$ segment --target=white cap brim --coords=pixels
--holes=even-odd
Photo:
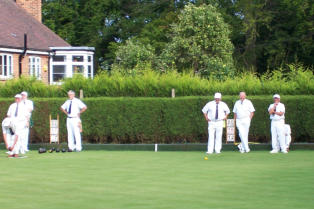
[[[28,95],[28,93],[24,91],[20,93],[22,94],[21,95],[29,96]]]
[[[278,94],[276,94],[272,97],[275,98],[279,98],[280,100],[280,95]]]
[[[215,93],[214,98],[217,99],[221,99],[221,93]]]

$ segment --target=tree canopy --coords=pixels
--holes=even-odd
[[[177,23],[172,25],[171,35],[171,41],[165,48],[161,56],[161,60],[169,65],[175,64],[177,70],[187,69],[189,68],[208,76],[211,73],[221,73],[228,74],[233,71],[233,60],[232,55],[234,47],[229,38],[230,32],[228,25],[224,21],[221,15],[213,5],[206,5],[196,6],[192,4],[187,4],[181,14],[179,14]]]
[[[167,49],[174,46],[174,42],[178,41],[179,32],[174,32],[172,25],[178,24],[180,15],[186,5],[192,4],[196,6],[209,5],[213,6],[221,16],[222,21],[228,24],[228,32],[220,35],[228,37],[234,46],[233,57],[236,68],[261,73],[278,68],[290,63],[300,62],[307,66],[313,66],[314,46],[313,40],[314,36],[314,2],[310,0],[192,0],[161,0],[157,1],[153,0],[43,0],[43,22],[50,28],[72,45],[76,46],[81,45],[95,46],[96,69],[109,69],[111,64],[115,61],[118,48],[130,39],[135,40],[153,51],[154,55],[159,56]],[[195,69],[195,59],[189,64]],[[176,58],[176,65],[184,65]],[[193,30],[198,30],[199,26],[195,25]],[[182,38],[189,38],[182,33]]]

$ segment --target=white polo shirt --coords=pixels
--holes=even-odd
[[[271,114],[270,117],[271,120],[275,120],[276,121],[285,119],[284,113],[282,116],[280,116],[276,114]],[[276,112],[281,112],[285,113],[285,108],[284,104],[283,104],[279,102],[276,108]],[[268,111],[273,108],[274,104],[271,104],[268,109]]]
[[[8,110],[7,115],[9,117],[13,119],[14,118],[21,121],[28,119],[26,118],[29,117],[30,114],[25,105],[21,102],[19,104],[15,103],[11,104]],[[14,115],[17,113],[17,116]]]
[[[215,121],[216,111],[216,100],[208,102],[203,108],[202,111],[205,115],[206,113],[208,117],[211,121]],[[226,116],[226,115],[230,113],[230,111],[226,103],[225,103],[221,101],[218,104],[218,119],[216,120],[223,120]]]
[[[233,112],[236,113],[237,117],[237,119],[242,119],[249,118],[251,113],[256,111],[255,110],[254,107],[251,101],[247,99],[245,99],[242,101],[240,100],[236,101],[235,106],[234,104]]]
[[[71,104],[71,112],[72,113],[68,114],[68,117],[73,118],[78,117],[79,112],[80,114],[81,109],[85,108],[86,106],[80,99],[74,98],[71,101],[70,99],[65,102],[61,107],[62,108],[68,112],[69,113],[70,106]]]
[[[30,112],[32,112],[34,109],[33,101],[26,99],[27,100],[22,100],[21,103],[23,103],[29,111]]]

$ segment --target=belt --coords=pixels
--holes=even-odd
[[[78,118],[76,117],[66,117],[69,118]]]
[[[284,119],[270,119],[273,121],[277,122],[284,121]]]
[[[223,120],[210,120],[210,122],[218,122]]]
[[[250,117],[243,117],[241,118],[236,118],[237,120],[250,119]]]

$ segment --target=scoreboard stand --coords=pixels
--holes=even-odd
[[[236,137],[235,120],[233,119],[227,119],[226,122],[226,144],[231,143],[236,144]]]

